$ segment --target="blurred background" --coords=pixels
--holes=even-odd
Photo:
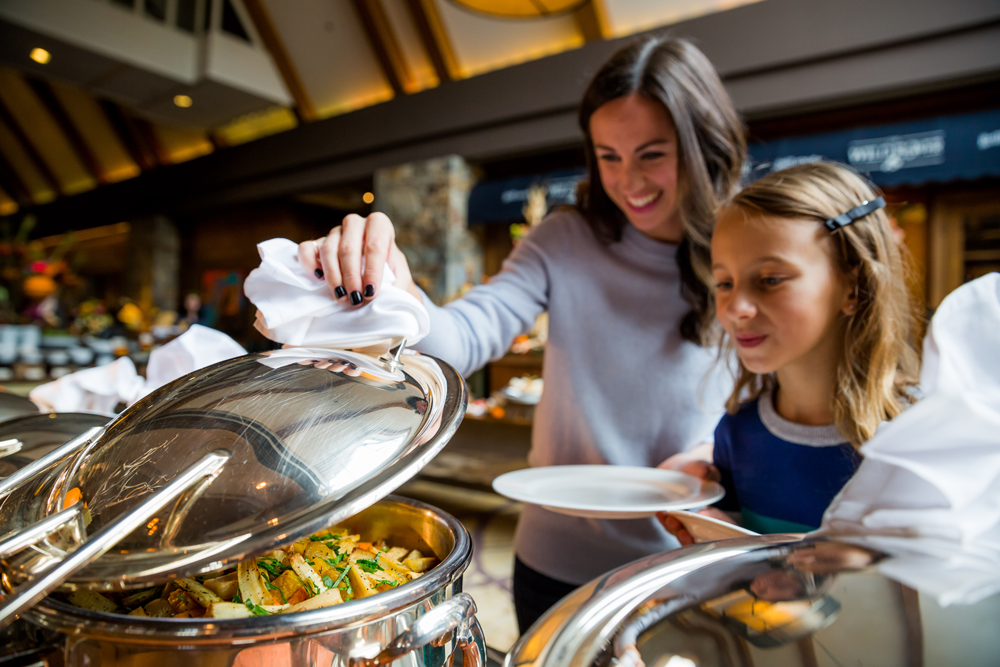
[[[747,124],[751,159],[745,166],[746,178],[800,162],[829,158],[852,165],[883,188],[912,264],[910,288],[929,313],[961,283],[1000,267],[1000,0],[243,0],[0,0],[0,325],[0,384],[21,391],[61,375],[127,355],[141,368],[150,351],[196,322],[226,332],[249,350],[266,349],[242,290],[243,279],[260,262],[254,244],[277,236],[300,242],[324,234],[348,213],[387,212],[420,286],[441,304],[494,275],[519,237],[553,205],[573,202],[585,165],[575,108],[590,77],[613,51],[649,30],[691,38],[715,64]],[[483,490],[497,474],[525,465],[533,406],[540,394],[545,318],[510,353],[470,380],[476,401],[453,446],[425,470],[423,493],[437,493],[435,504],[465,516],[476,532],[479,561],[469,579],[505,596],[516,508],[489,495],[453,497],[430,482]],[[512,621],[504,601],[491,643],[505,648]]]

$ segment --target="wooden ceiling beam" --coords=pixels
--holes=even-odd
[[[613,38],[611,32],[604,0],[590,0],[579,9],[574,12],[574,17],[581,32],[586,42],[598,41]]]
[[[42,177],[55,193],[63,194],[58,179],[44,160],[4,102],[0,98],[0,119],[10,130],[22,147]]]
[[[295,112],[300,121],[310,122],[316,120],[318,116],[314,105],[268,13],[261,0],[244,0],[244,5],[265,47],[270,54],[295,104]]]
[[[392,88],[397,95],[404,94],[413,88],[412,77],[394,32],[380,0],[353,0],[354,6],[364,27],[369,42]]]
[[[0,152],[0,185],[14,200],[20,208],[30,207],[34,202],[31,192],[20,176],[4,155]]]
[[[152,170],[158,166],[156,158],[145,145],[130,117],[116,104],[103,98],[97,100],[119,140],[135,163],[144,171]]]
[[[94,153],[86,143],[80,131],[72,121],[52,89],[50,84],[44,81],[30,77],[26,77],[26,81],[36,96],[52,117],[70,144],[75,153],[88,172],[99,184],[104,185],[109,182],[103,170]]]
[[[441,82],[458,80],[462,78],[461,72],[456,55],[449,36],[435,4],[433,0],[406,0],[407,6],[416,26],[422,42]]]
[[[165,148],[159,138],[152,123],[142,118],[134,117],[130,119],[138,134],[145,146],[155,157],[159,165],[170,165],[173,161],[171,155]]]

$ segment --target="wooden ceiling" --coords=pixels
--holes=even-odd
[[[16,31],[12,25],[0,21],[0,216],[16,214],[61,197],[66,197],[308,123],[509,66],[578,47],[589,41],[614,38],[757,0],[591,0],[572,13],[531,20],[504,19],[472,11],[449,0],[153,0],[75,0],[90,3],[98,2],[177,29],[182,21],[195,21],[218,2],[225,21],[235,19],[246,41],[258,41],[267,50],[294,105],[276,105],[212,124],[192,111],[187,118],[171,104],[168,111],[183,122],[167,122],[150,107],[130,104],[128,86],[119,97],[82,87],[66,73],[66,66],[101,57],[39,33],[37,47],[47,49],[52,65],[31,59],[33,44],[20,30],[18,39],[3,39]],[[202,110],[213,102],[208,90],[191,88],[192,109]],[[168,80],[163,87],[166,103],[171,100]]]

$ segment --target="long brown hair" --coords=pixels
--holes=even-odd
[[[853,315],[843,317],[844,338],[837,367],[834,406],[835,423],[842,435],[857,448],[871,437],[880,423],[898,415],[913,399],[911,388],[918,383],[919,353],[912,338],[916,330],[917,310],[906,286],[907,267],[885,211],[880,209],[832,233],[836,262],[845,275],[856,273],[857,304]],[[743,189],[729,203],[754,217],[767,216],[823,222],[877,197],[878,190],[846,166],[830,163],[810,163],[770,173]],[[729,412],[734,414],[742,401],[752,399],[775,387],[775,377],[754,374],[742,366],[728,337],[723,342],[723,354],[736,362],[736,385],[726,405]]]
[[[737,188],[746,150],[743,125],[713,66],[697,48],[683,39],[659,37],[638,41],[620,50],[606,62],[588,86],[580,106],[579,123],[585,136],[589,180],[581,189],[578,207],[597,237],[606,244],[620,241],[627,218],[605,193],[590,132],[590,118],[598,108],[610,101],[637,93],[662,104],[671,117],[677,133],[679,149],[679,211],[683,226],[683,239],[676,256],[681,278],[681,294],[691,307],[680,323],[680,332],[683,338],[701,345],[705,344],[714,325],[714,305],[710,291],[710,241],[718,208]]]

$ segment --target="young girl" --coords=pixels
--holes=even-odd
[[[881,422],[897,416],[912,399],[909,390],[918,380],[918,354],[912,343],[914,311],[904,280],[904,265],[881,198],[867,182],[844,166],[815,162],[771,173],[743,189],[720,213],[710,248],[718,318],[725,332],[722,353],[729,360],[736,356],[736,382],[724,416],[716,429],[714,459],[727,493],[717,508],[741,514],[744,526],[760,533],[803,532],[819,527],[824,511],[861,462],[857,448],[872,436]],[[686,544],[692,540],[674,519],[664,519],[664,526]]]

